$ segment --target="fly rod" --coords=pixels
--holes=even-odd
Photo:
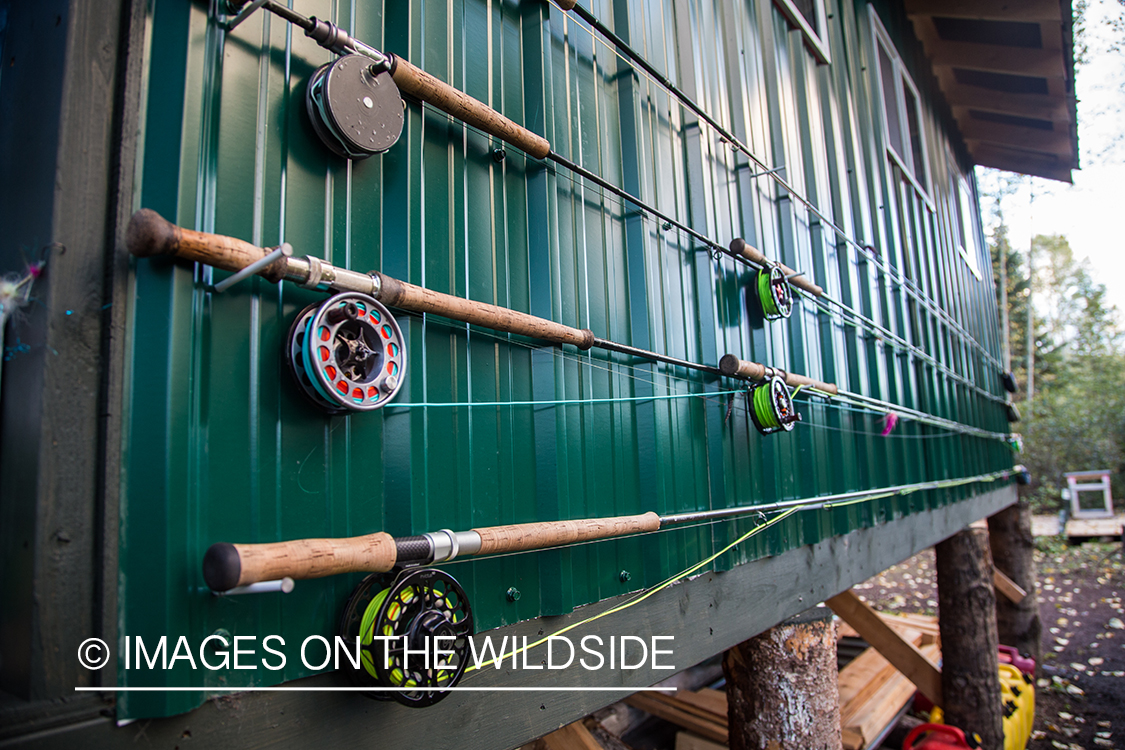
[[[705,122],[726,141],[745,155],[768,175],[789,195],[793,197],[848,245],[852,246],[884,272],[892,276],[891,267],[874,255],[873,248],[854,239],[841,227],[829,218],[808,198],[795,190],[789,182],[757,156],[736,136],[719,122],[639,53],[575,0],[554,0],[558,7],[579,17],[601,36],[615,47],[622,56],[644,71],[648,76],[676,98],[684,106]],[[910,294],[932,313],[973,344],[987,360],[1007,374],[1001,362],[994,356],[945,310],[938,306],[910,279],[899,271],[897,281],[902,284]],[[824,290],[818,292],[802,287],[819,298]],[[825,298],[836,304],[840,304],[830,298]],[[794,281],[795,286],[802,286]]]
[[[721,253],[744,263],[770,266],[764,256],[736,252],[551,149],[550,141],[509,119],[491,107],[411,64],[402,56],[380,51],[354,38],[336,24],[313,17],[307,17],[273,0],[265,0],[259,6],[305,31],[306,36],[341,57],[318,70],[310,80],[305,103],[315,131],[328,148],[344,158],[359,159],[387,150],[397,141],[403,127],[400,91],[521,150],[534,158],[550,160],[694,238],[714,253]],[[792,282],[819,296],[824,291],[799,277]],[[227,0],[232,9],[241,8],[247,0]]]
[[[304,371],[297,366],[298,381],[303,371],[320,388],[313,391],[326,399],[335,394],[334,386],[346,381],[337,407],[355,408],[354,388],[374,387],[380,392],[378,401],[370,402],[360,393],[361,403],[375,409],[389,399],[388,391],[401,385],[401,369],[395,371],[393,384],[380,381],[371,387],[359,375],[338,381],[339,371],[367,371],[378,361],[380,376],[386,372],[381,347],[401,356],[401,333],[390,329],[389,313],[381,313],[371,302],[412,312],[434,314],[461,322],[558,344],[571,344],[582,350],[597,348],[709,374],[755,381],[770,381],[777,370],[753,362],[753,376],[687,360],[597,337],[590,329],[580,329],[507,308],[441,293],[408,283],[378,272],[361,273],[337,267],[314,256],[297,257],[278,251],[272,252],[236,238],[191,230],[177,226],[150,209],[141,209],[133,215],[126,232],[126,246],[135,257],[172,257],[205,264],[241,275],[253,272],[272,282],[289,281],[310,289],[338,293],[343,303],[331,302],[300,314],[292,336],[291,358],[311,365]],[[786,381],[813,385],[824,392],[835,392],[836,386],[786,373]],[[373,333],[358,326],[381,314]],[[323,337],[325,345],[319,356],[311,356]],[[378,352],[371,341],[382,341]],[[791,410],[791,401],[780,405]]]
[[[528,523],[472,529],[458,532],[447,529],[413,536],[394,537],[384,531],[358,537],[334,539],[309,539],[258,544],[215,543],[207,550],[203,563],[204,582],[215,592],[222,592],[259,582],[284,578],[308,579],[353,572],[381,573],[397,567],[425,565],[446,562],[461,556],[489,555],[538,550],[585,542],[653,532],[680,524],[722,520],[794,508],[805,509],[825,508],[878,495],[892,495],[944,487],[947,479],[766,504],[663,515],[654,512],[614,517]],[[988,481],[1018,473],[1022,467],[957,481]]]

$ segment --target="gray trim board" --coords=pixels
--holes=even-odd
[[[117,729],[111,720],[92,721],[0,742],[0,748],[33,744],[42,748],[132,748],[143,738],[145,745],[174,747],[187,737],[204,747],[330,746],[342,749],[369,747],[375,736],[383,746],[501,750],[515,747],[619,699],[635,689],[669,677],[672,671],[635,670],[624,680],[622,671],[570,669],[554,672],[513,670],[506,666],[468,675],[463,686],[579,685],[622,688],[621,692],[577,693],[456,693],[434,707],[417,710],[343,693],[248,693],[223,697],[182,716],[136,722]],[[707,573],[666,589],[634,607],[599,620],[596,630],[602,635],[675,635],[673,664],[679,671],[706,659],[952,535],[973,521],[989,516],[1017,500],[1013,485],[939,509],[920,513],[750,563],[722,573]],[[622,603],[621,597],[581,608],[568,615],[528,621],[490,632],[491,636],[533,636],[554,631]],[[291,684],[295,686],[327,686],[339,684],[338,676],[324,674]]]

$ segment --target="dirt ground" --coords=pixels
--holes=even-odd
[[[1125,611],[1121,597],[1125,586],[1125,563],[1120,542],[1067,545],[1057,537],[1041,537],[1037,540],[1038,596],[1044,631],[1043,664],[1039,668],[1034,736],[1028,747],[1034,750],[1094,750],[1098,748],[1125,748]],[[929,549],[856,587],[857,593],[881,610],[937,614],[934,553]]]

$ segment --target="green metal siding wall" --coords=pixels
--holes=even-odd
[[[553,347],[433,318],[399,315],[409,347],[408,379],[395,402],[376,413],[328,419],[308,407],[282,369],[282,345],[289,323],[317,294],[254,279],[218,296],[208,291],[211,269],[146,261],[135,264],[130,330],[120,547],[120,633],[142,637],[281,634],[291,647],[283,672],[174,670],[164,674],[118,668],[120,684],[270,684],[305,676],[293,647],[310,634],[332,635],[341,606],[359,575],[303,581],[292,594],[213,598],[202,581],[199,562],[210,543],[349,536],[383,529],[396,535],[528,521],[716,508],[975,474],[1011,466],[1011,451],[1001,443],[903,422],[892,439],[879,438],[876,416],[822,405],[802,405],[804,420],[793,433],[760,438],[739,403],[727,419],[727,396],[573,406],[549,401],[727,391],[730,382],[605,353]],[[304,113],[304,82],[329,55],[278,19],[261,12],[227,35],[198,3],[153,0],[148,19],[147,74],[136,202],[188,227],[296,249],[356,270],[376,269],[433,289],[526,311],[630,344],[713,365],[727,352],[839,383],[844,388],[994,431],[1007,431],[1003,408],[871,335],[802,303],[788,321],[764,325],[748,312],[748,267],[720,260],[622,202],[512,148],[498,165],[492,139],[411,102],[401,142],[384,155],[351,164],[333,156],[315,139]],[[572,18],[539,0],[437,0],[360,3],[296,0],[300,12],[335,20],[367,43],[399,54],[551,140],[554,149],[723,243],[738,236],[812,277],[832,294],[996,395],[999,374],[936,315],[908,298],[898,271],[887,275],[846,245],[739,154]],[[909,267],[918,287],[998,357],[992,281],[972,278],[952,244],[953,207],[943,175],[947,120],[935,114],[929,76],[916,68],[931,151],[935,212],[902,192],[884,151],[866,5],[829,3],[831,65],[818,65],[771,1],[669,0],[640,3],[603,0],[590,9],[788,178],[789,182],[897,270]],[[656,584],[754,526],[747,520],[449,566],[469,592],[480,631]],[[797,516],[723,558],[722,568],[969,496],[980,489],[966,486]],[[118,717],[171,714],[199,704],[200,694],[123,694]],[[471,409],[397,404],[541,401],[542,404]],[[904,28],[901,14],[877,6],[892,33]],[[913,61],[912,40],[899,49]]]

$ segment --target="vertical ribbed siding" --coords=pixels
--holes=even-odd
[[[208,544],[358,534],[383,529],[396,535],[538,520],[719,508],[977,473],[1012,463],[1004,445],[902,422],[895,434],[925,439],[881,439],[876,416],[817,405],[801,406],[806,421],[790,434],[759,437],[737,399],[728,420],[728,397],[571,406],[404,409],[396,403],[551,401],[727,390],[730,382],[603,352],[557,348],[433,318],[399,315],[409,349],[408,377],[397,401],[379,412],[326,419],[306,404],[282,367],[282,349],[291,320],[322,295],[254,279],[217,296],[207,291],[211,269],[140,261],[132,296],[121,536],[120,632],[135,635],[186,634],[194,644],[221,628],[235,635],[281,634],[291,645],[311,634],[331,635],[356,575],[299,583],[293,594],[216,600],[203,585],[198,565]],[[727,258],[713,260],[696,242],[558,168],[506,147],[502,163],[492,159],[498,141],[410,102],[401,141],[385,154],[349,165],[316,141],[304,112],[304,83],[330,56],[279,19],[261,12],[227,36],[197,6],[154,0],[150,19],[139,204],[183,225],[295,249],[356,270],[377,269],[435,290],[531,312],[611,339],[710,364],[727,352],[837,382],[841,387],[993,430],[1006,431],[1002,408],[908,354],[802,301],[789,321],[762,323],[745,291],[753,271]],[[952,327],[840,238],[660,88],[577,21],[548,3],[450,0],[382,4],[297,0],[298,11],[338,21],[367,43],[397,53],[550,139],[554,149],[722,243],[738,236],[812,277],[831,294],[996,394],[996,371]],[[834,62],[819,66],[772,2],[596,0],[588,7],[770,164],[795,188],[998,355],[995,304],[988,282],[976,282],[955,250],[945,123],[930,105],[937,94],[918,73],[933,182],[932,207],[908,190],[884,151],[866,3],[834,2],[825,38]],[[453,564],[450,571],[467,587],[480,629],[554,613],[657,583],[754,526],[752,519],[564,549]],[[721,568],[966,496],[967,488],[884,500],[793,518],[721,559]],[[298,658],[276,673],[170,671],[164,684],[281,682],[305,675]],[[205,697],[201,694],[123,696],[120,717],[185,711]],[[121,684],[141,685],[155,673],[118,670]],[[902,20],[881,3],[875,7],[895,35]],[[517,603],[503,596],[510,586],[523,592]]]

